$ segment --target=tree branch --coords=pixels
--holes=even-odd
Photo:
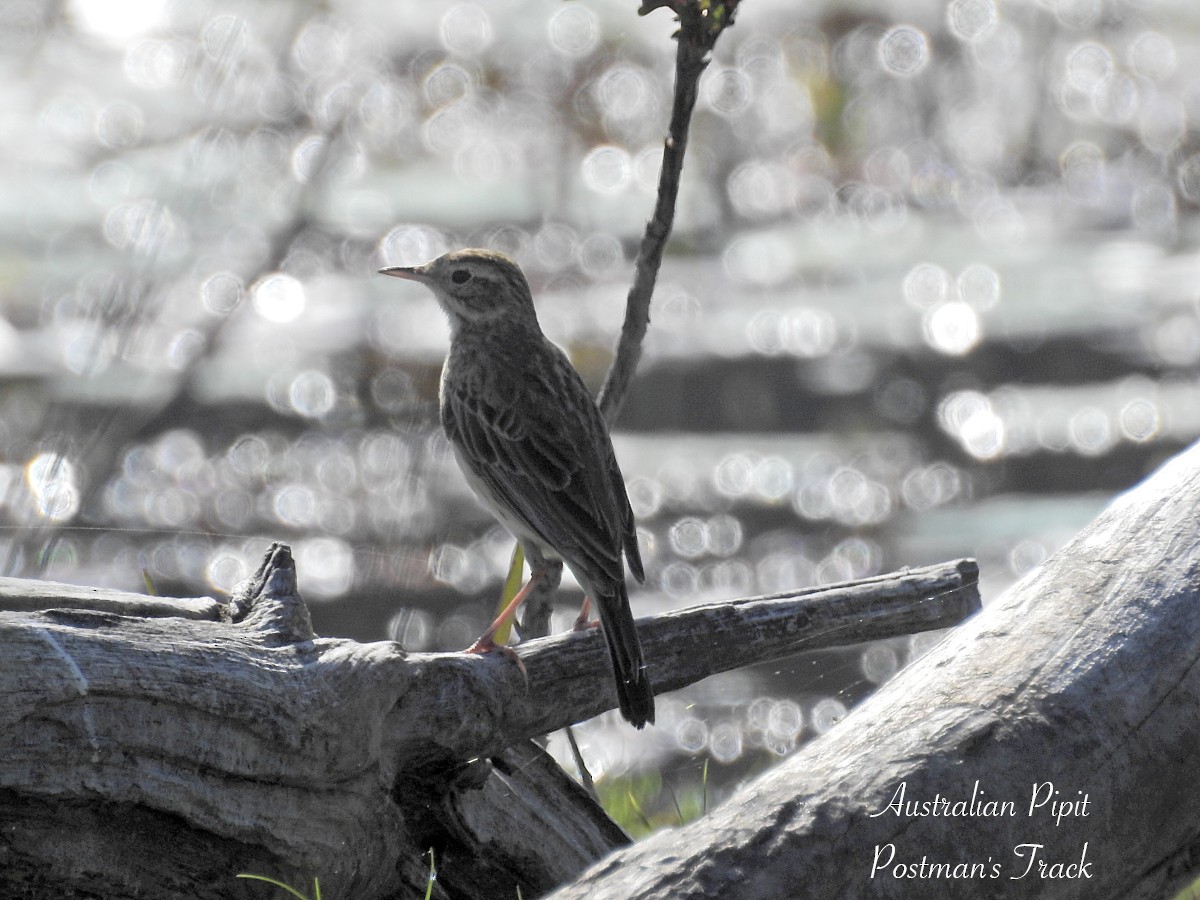
[[[679,16],[680,28],[675,37],[677,44],[672,110],[659,178],[655,208],[645,230],[635,267],[635,279],[627,296],[626,315],[614,358],[598,397],[598,404],[610,428],[618,416],[641,356],[643,340],[649,324],[649,310],[659,268],[672,229],[691,117],[697,97],[699,80],[708,63],[709,54],[721,32],[732,24],[737,1],[723,3],[706,0],[678,0],[674,2],[645,3],[639,12],[642,16],[660,6],[670,6]]]
[[[59,608],[85,609],[131,616],[160,617],[167,616],[218,621],[222,604],[209,597],[184,599],[152,596],[103,588],[84,587],[61,583],[0,576],[0,610],[29,612]]]
[[[638,630],[656,695],[676,690],[714,674],[802,652],[952,627],[980,608],[975,561],[961,560],[827,587],[699,606],[638,620]],[[419,766],[491,755],[521,739],[538,736],[615,708],[616,700],[604,638],[596,628],[530,640],[515,649],[525,668],[525,676],[504,654],[410,654],[407,658],[423,687],[409,689],[406,696],[418,706],[399,710],[401,756]],[[419,734],[411,729],[412,720],[426,723]],[[437,695],[439,708],[429,708],[428,695]],[[465,724],[466,710],[479,711]]]
[[[517,648],[529,680],[505,654],[406,654],[394,642],[365,643],[312,637],[289,550],[277,543],[228,604],[192,600],[205,618],[140,617],[158,598],[108,594],[97,609],[54,608],[0,614],[0,803],[9,815],[0,831],[0,886],[39,884],[44,890],[27,896],[67,896],[76,888],[109,897],[199,898],[239,896],[226,880],[185,878],[185,873],[254,871],[298,883],[318,874],[329,895],[380,898],[423,888],[427,847],[450,848],[467,897],[495,896],[507,882],[546,891],[624,841],[624,835],[563,776],[547,778],[553,767],[526,739],[616,706],[602,636],[594,630],[534,640]],[[792,595],[723,603],[644,620],[639,625],[658,690],[670,690],[720,670],[805,649],[948,626],[977,607],[974,564],[965,561]],[[73,822],[107,821],[85,848],[67,839]],[[41,594],[69,604],[69,592],[53,587]]]

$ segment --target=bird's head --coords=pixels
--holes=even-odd
[[[502,318],[526,322],[529,316],[536,322],[530,289],[521,269],[513,260],[501,253],[480,249],[465,249],[447,253],[427,263],[413,267],[393,266],[380,269],[379,273],[423,283],[430,288],[449,317],[453,328],[465,323],[483,323]]]

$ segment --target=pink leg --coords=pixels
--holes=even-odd
[[[497,648],[494,639],[496,633],[503,624],[514,616],[517,609],[544,575],[539,571],[533,573],[529,581],[517,593],[486,630],[466,652],[475,653],[487,653]]]
[[[589,620],[590,612],[590,598],[585,595],[579,614],[573,626],[573,631],[581,631],[599,626],[598,620]]]

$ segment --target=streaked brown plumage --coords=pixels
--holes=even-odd
[[[451,345],[441,376],[440,419],[468,482],[485,505],[526,548],[527,557],[545,556],[563,559],[598,610],[612,662],[621,712],[636,728],[654,720],[654,699],[629,605],[622,556],[639,582],[644,579],[633,516],[606,426],[592,396],[564,353],[542,335],[527,281],[517,264],[502,254],[484,250],[461,250],[444,255],[419,267],[386,267],[382,273],[420,282],[431,288],[450,321]]]

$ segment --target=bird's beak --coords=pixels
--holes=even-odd
[[[379,269],[377,273],[423,283],[428,283],[428,277],[424,266],[404,267],[406,266],[390,266]]]

